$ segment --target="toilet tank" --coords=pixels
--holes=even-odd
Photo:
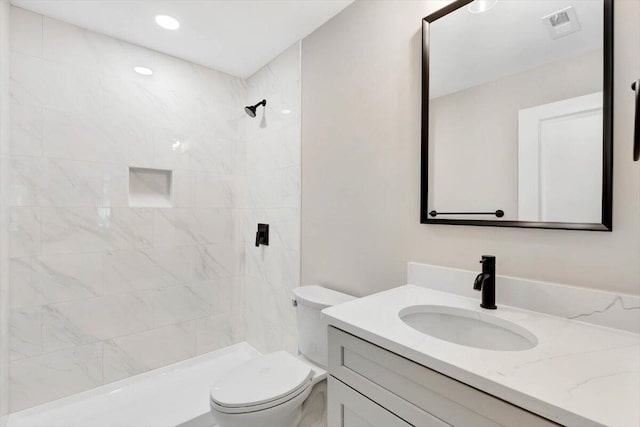
[[[328,336],[326,328],[321,319],[321,310],[328,307],[346,302],[355,299],[355,297],[319,286],[314,285],[300,287],[293,289],[294,301],[296,308],[298,339],[298,348],[300,353],[306,358],[322,367],[326,368],[328,364],[327,357],[328,357],[327,342]]]

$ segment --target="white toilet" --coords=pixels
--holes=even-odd
[[[355,297],[318,286],[307,286],[294,289],[298,331],[299,356],[294,356],[284,351],[279,351],[258,357],[232,370],[212,386],[210,397],[211,413],[220,427],[295,427],[300,422],[303,404],[309,398],[313,388],[326,379],[327,357],[327,332],[321,320],[320,313],[324,308],[352,300]]]

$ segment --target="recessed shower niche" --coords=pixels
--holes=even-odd
[[[132,207],[172,207],[172,171],[170,170],[129,167],[129,205]]]

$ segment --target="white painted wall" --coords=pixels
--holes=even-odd
[[[500,274],[638,294],[640,289],[640,166],[632,162],[633,95],[628,85],[640,74],[640,3],[634,0],[616,0],[615,23],[614,208],[613,233],[596,232],[433,225],[420,225],[419,219],[420,153],[421,25],[421,19],[449,2],[443,1],[357,1],[304,40],[302,52],[303,99],[302,134],[302,283],[323,284],[359,296],[406,283],[406,261],[412,261],[477,270],[480,254],[495,254]]]

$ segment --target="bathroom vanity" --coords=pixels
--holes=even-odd
[[[329,331],[331,377],[329,384],[329,403],[332,408],[329,426],[357,426],[368,425],[384,427],[391,426],[528,426],[551,426],[556,424],[435,371],[359,338],[332,327]]]
[[[519,279],[497,277],[497,310],[485,310],[479,306],[479,298],[453,293],[462,288],[453,286],[450,292],[409,284],[324,310],[323,315],[328,326],[329,360],[328,425],[333,426],[541,426],[565,425],[574,426],[640,426],[640,335],[632,330],[616,329],[565,317],[589,318],[550,309],[553,315],[500,304],[500,285]],[[609,317],[636,316],[640,310],[638,298],[591,291],[559,285],[542,284],[530,287],[529,299],[533,304],[550,296],[548,291],[555,287],[558,293],[576,292],[582,296],[573,306],[592,305],[599,316],[610,310]],[[432,284],[440,276],[472,286],[464,271],[424,266],[430,273],[425,281]],[[614,305],[603,302],[611,297]],[[506,290],[505,298],[514,298]]]

